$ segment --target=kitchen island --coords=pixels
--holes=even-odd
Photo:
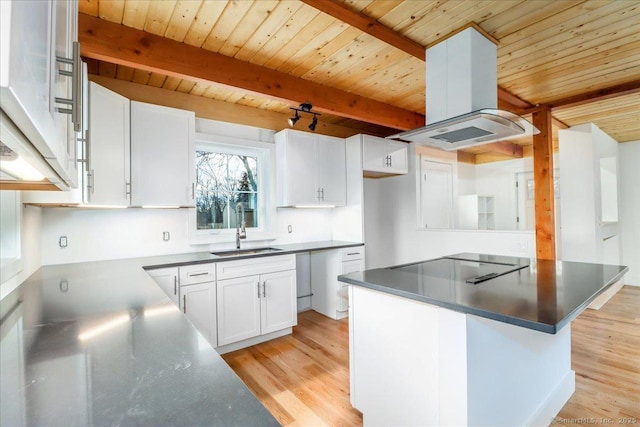
[[[489,426],[548,425],[575,390],[575,374],[571,369],[571,337],[570,322],[594,299],[622,277],[628,269],[622,266],[539,260],[475,254],[460,254],[438,259],[340,276],[339,280],[350,284],[350,363],[352,405],[362,412],[365,425],[485,425]]]

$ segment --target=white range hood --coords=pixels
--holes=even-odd
[[[389,137],[437,147],[449,151],[471,146],[523,137],[539,133],[537,129],[528,121],[510,112],[497,109],[497,50],[496,45],[473,28],[469,28],[426,50],[426,125],[420,128],[400,133]]]

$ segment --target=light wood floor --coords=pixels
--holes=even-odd
[[[350,407],[349,396],[348,346],[348,320],[334,321],[312,311],[299,313],[298,324],[291,335],[222,356],[283,426],[362,426],[362,414]],[[572,367],[576,373],[576,392],[558,415],[558,425],[583,425],[587,424],[640,425],[640,287],[625,286],[599,311],[587,310],[572,322]],[[625,424],[623,418],[630,419]]]

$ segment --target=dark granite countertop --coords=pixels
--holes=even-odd
[[[520,258],[475,254],[458,254],[438,259],[392,267],[371,270],[339,276],[340,281],[411,299],[531,329],[554,334],[576,317],[594,299],[622,277],[629,269],[624,266],[559,261],[533,260]],[[466,280],[496,272],[501,275],[473,284]]]
[[[175,255],[48,266],[42,267],[0,302],[0,365],[2,374],[1,425],[83,426],[87,425],[186,426],[196,425],[227,426],[275,426],[279,423],[263,406],[143,269],[150,266],[161,267],[229,260],[204,253]],[[284,250],[271,255],[362,245],[348,242],[314,242],[306,244],[277,246]]]

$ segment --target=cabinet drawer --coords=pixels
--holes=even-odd
[[[267,273],[289,270],[295,270],[296,265],[294,253],[287,255],[283,255],[259,257],[225,262],[219,262],[216,267],[218,280]]]
[[[342,261],[348,261],[352,260],[363,259],[364,257],[364,246],[358,246],[360,247],[356,247],[344,248],[342,251]]]
[[[203,264],[197,264],[179,267],[180,282],[180,286],[215,281],[216,277],[215,263],[207,263]]]

